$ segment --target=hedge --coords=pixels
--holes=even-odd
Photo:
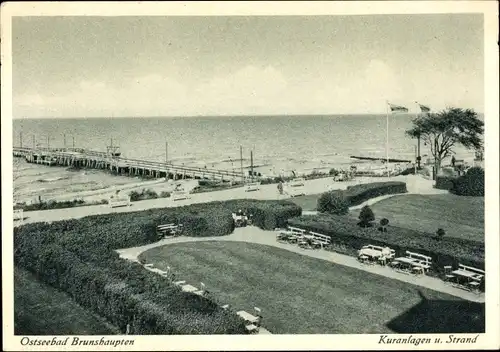
[[[405,182],[392,181],[388,182],[379,182],[355,185],[353,186],[348,186],[345,191],[345,195],[349,202],[351,207],[352,206],[358,205],[372,198],[392,194],[407,193],[407,188]]]
[[[484,182],[485,178],[484,172],[483,168],[475,167],[469,169],[466,174],[457,178],[454,184],[454,187],[450,190],[453,194],[465,196],[484,196],[485,186]]]
[[[451,176],[437,176],[436,179],[436,183],[434,187],[437,189],[448,190],[452,190],[454,187],[457,177]]]
[[[246,333],[243,321],[235,315],[222,309],[209,299],[185,293],[160,276],[143,269],[141,265],[120,259],[115,249],[144,245],[156,241],[156,226],[163,223],[180,222],[184,224],[185,234],[189,236],[220,236],[229,234],[235,229],[231,213],[241,209],[254,215],[254,223],[263,228],[272,228],[284,225],[290,216],[300,216],[302,209],[292,203],[284,201],[244,201],[217,202],[193,205],[177,208],[155,209],[137,212],[100,215],[50,223],[33,223],[14,228],[14,263],[34,273],[43,281],[68,293],[80,304],[95,311],[123,329],[133,320],[134,333],[145,334],[193,334]]]
[[[301,207],[289,201],[281,200],[267,200],[263,201],[245,200],[234,200],[225,202],[224,205],[233,212],[241,210],[248,215],[252,214],[253,224],[264,230],[272,230],[278,227],[285,227],[288,219],[295,217],[301,216],[302,212]]]
[[[434,234],[423,233],[414,230],[390,226],[390,230],[382,233],[375,228],[360,228],[355,219],[344,216],[327,215],[317,215],[297,218],[287,221],[290,225],[325,234],[330,235],[334,244],[345,246],[350,254],[353,254],[363,246],[369,244],[384,246],[388,246],[396,250],[398,255],[404,255],[407,250],[421,253],[433,257],[434,271],[441,271],[445,265],[457,266],[459,262],[463,264],[481,268],[484,268],[484,243],[470,240],[445,237],[441,240],[437,240]]]

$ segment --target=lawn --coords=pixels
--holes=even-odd
[[[305,211],[315,211],[317,207],[317,202],[321,194],[316,194],[312,195],[304,195],[295,197],[288,199],[287,200],[292,202],[299,206]]]
[[[178,278],[198,287],[202,281],[210,294],[222,304],[230,304],[233,309],[251,312],[255,306],[262,309],[264,327],[276,334],[357,333],[478,332],[484,330],[484,305],[469,302],[447,295],[355,269],[312,258],[274,247],[240,242],[205,241],[169,245],[152,249],[141,254],[140,258],[163,269],[170,265]]]
[[[15,335],[103,335],[120,334],[120,331],[115,327],[109,324],[103,319],[81,307],[66,294],[37,280],[32,274],[22,269],[15,268],[14,273],[14,291]]]
[[[484,241],[484,197],[471,197],[459,196],[451,194],[440,194],[438,195],[407,195],[395,196],[381,201],[371,206],[378,220],[384,217],[388,219],[392,225],[430,233],[435,233],[438,228],[443,228],[446,232],[446,236],[480,241]],[[357,217],[360,211],[350,213]]]

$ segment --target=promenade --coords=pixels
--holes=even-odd
[[[130,212],[159,208],[163,208],[183,206],[193,204],[240,199],[273,200],[290,198],[286,195],[279,195],[276,184],[271,184],[267,185],[261,185],[259,190],[246,193],[243,187],[224,190],[191,194],[189,199],[176,201],[169,198],[161,198],[134,202],[128,207],[111,208],[107,205],[94,205],[61,209],[56,209],[24,212],[24,223],[45,222],[52,222],[62,220],[81,218],[87,216],[103,214]],[[426,180],[418,176],[397,176],[393,177],[360,177],[355,180],[346,182],[333,182],[331,177],[305,181],[304,192],[307,195],[321,194],[329,189],[345,189],[349,186],[364,183],[391,181],[401,181],[407,183],[408,193],[413,194],[430,194],[443,193],[443,191],[434,189],[432,186],[433,181]],[[373,204],[377,199],[369,200],[369,204]]]

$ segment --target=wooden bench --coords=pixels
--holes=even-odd
[[[251,183],[247,183],[245,186],[245,192],[258,191],[260,188],[260,182],[253,182]]]
[[[284,188],[284,192],[290,196],[293,197],[303,195],[305,195],[305,190],[304,192],[305,186],[305,182],[304,178],[297,178],[285,183]]]
[[[169,235],[174,236],[182,232],[183,226],[182,224],[177,225],[173,223],[169,223],[169,224],[158,225],[156,229],[157,229],[157,234],[160,235],[167,236]]]
[[[111,208],[127,206],[127,207],[130,206],[131,202],[130,201],[130,197],[127,197],[113,198],[114,197],[110,198],[109,197],[108,204]]]
[[[171,194],[171,199],[174,201],[189,199],[190,197],[190,193],[187,191],[183,189],[176,189],[178,190],[174,190]]]

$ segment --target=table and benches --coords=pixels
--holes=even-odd
[[[395,258],[390,265],[398,271],[405,273],[412,273],[417,275],[422,274],[422,275],[430,271],[432,266],[432,258],[428,256],[418,253],[406,251],[406,256],[404,257]]]
[[[459,263],[458,269],[451,272],[451,266],[445,267],[445,280],[451,282],[455,286],[459,288],[466,289],[475,292],[479,292],[482,283],[485,278],[485,271],[480,269],[469,266],[464,265]]]
[[[368,244],[370,245],[363,246],[358,252],[358,258],[362,263],[371,264],[378,262],[383,265],[385,265],[394,258],[395,254],[395,250],[388,247],[384,247]]]

